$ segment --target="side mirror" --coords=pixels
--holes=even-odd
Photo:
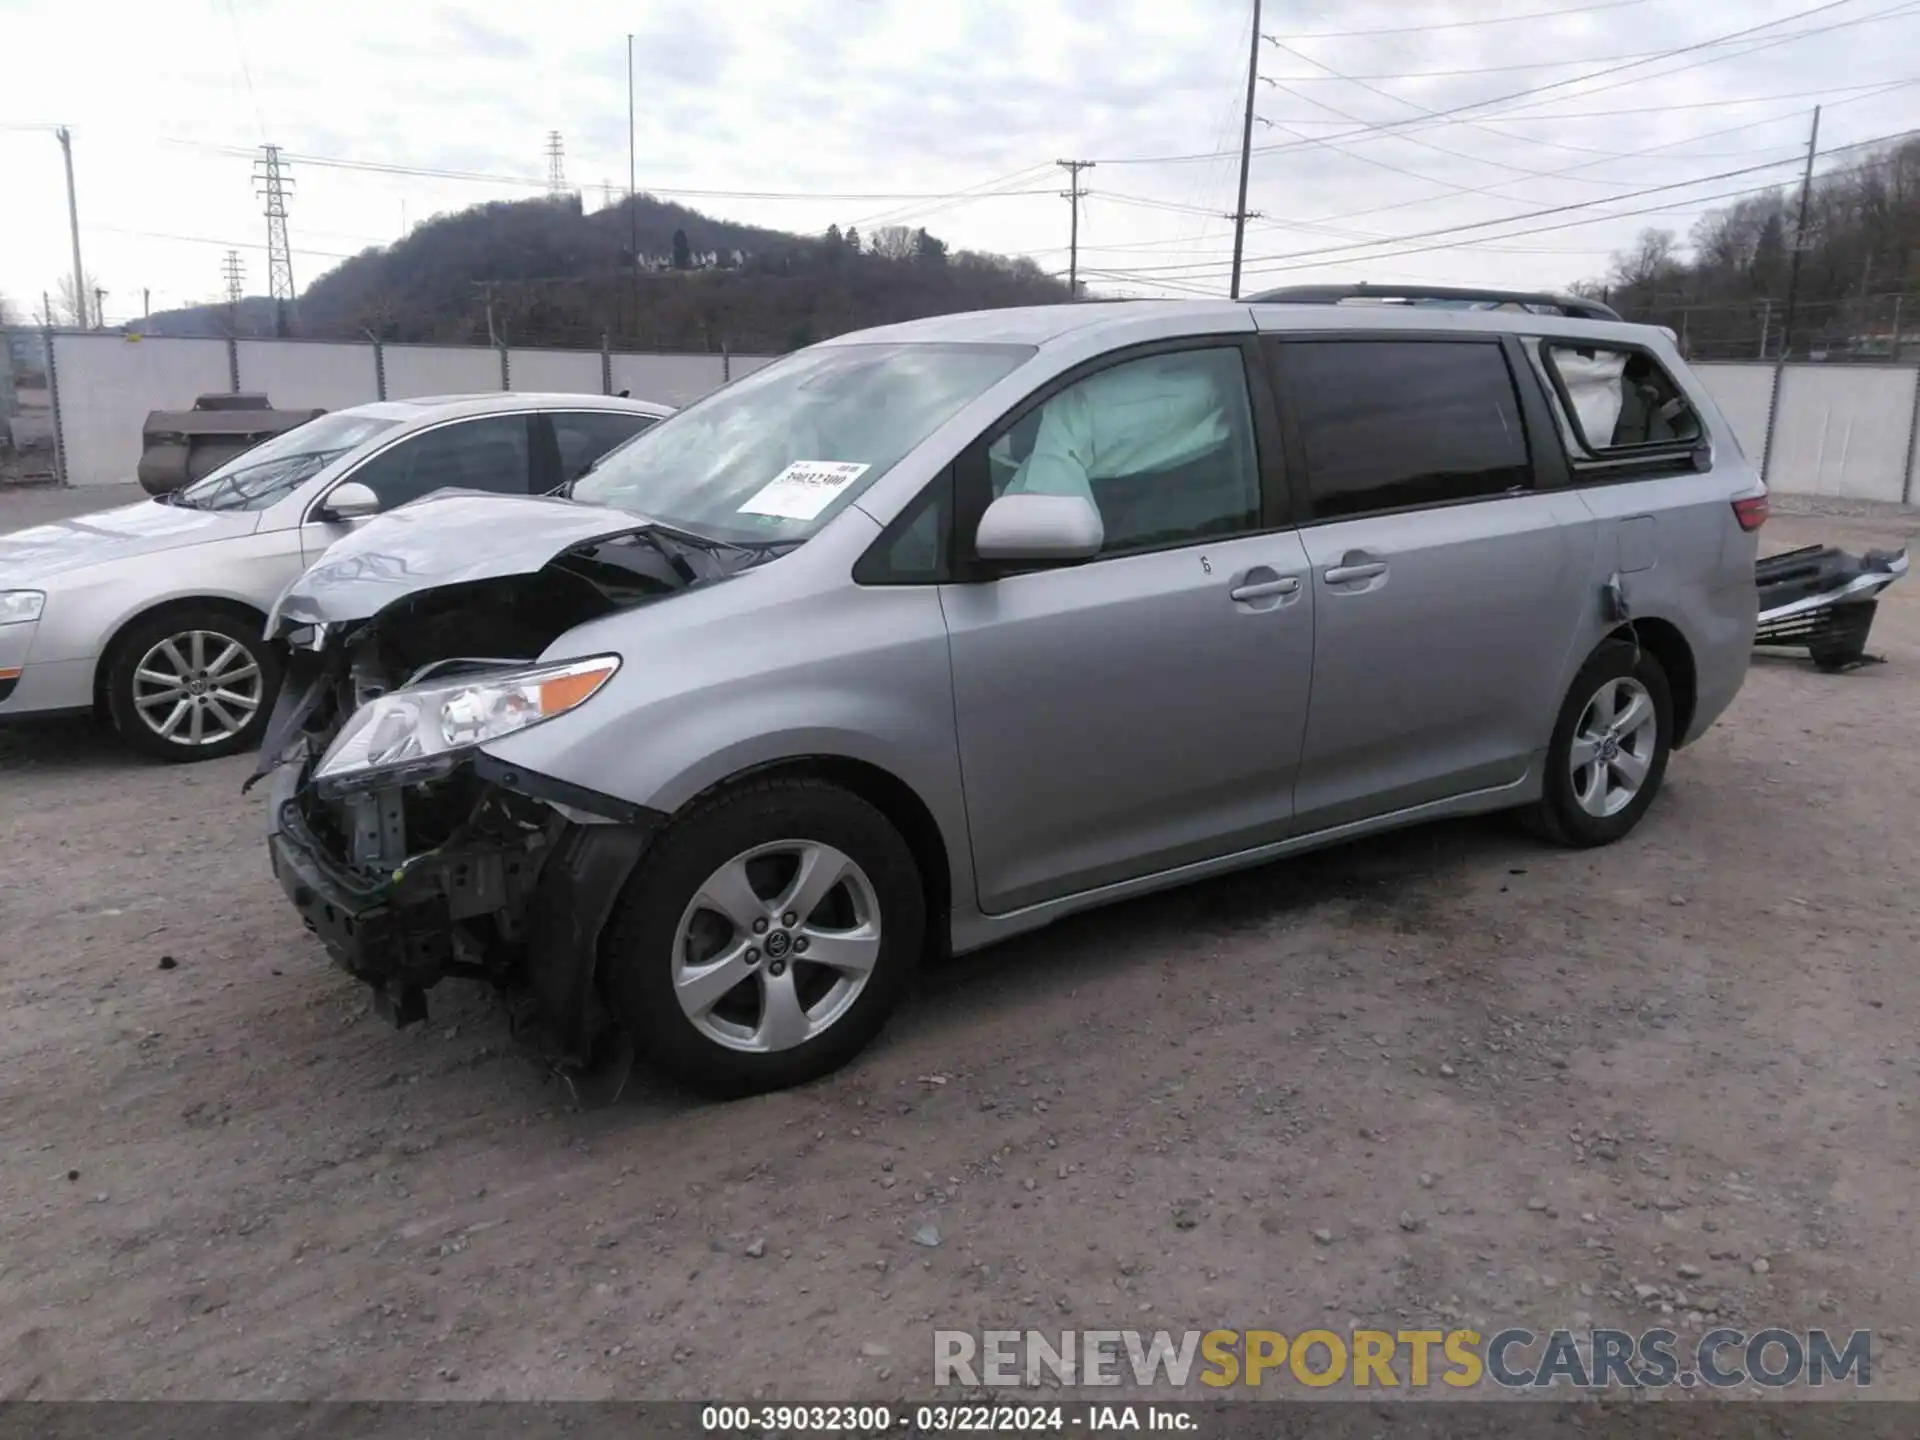
[[[349,481],[335,487],[329,494],[318,512],[321,519],[328,522],[348,521],[378,514],[381,508],[377,495],[367,486],[361,483]]]
[[[1084,497],[1013,492],[994,499],[982,516],[975,536],[975,553],[983,560],[1020,564],[1079,561],[1097,556],[1104,542],[1104,526],[1097,508]]]

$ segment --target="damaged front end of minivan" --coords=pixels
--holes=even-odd
[[[626,1052],[593,980],[599,936],[623,885],[664,815],[500,761],[485,750],[487,742],[555,717],[590,699],[622,666],[616,653],[541,660],[563,634],[602,616],[722,580],[778,552],[716,543],[615,512],[551,501],[439,495],[377,520],[344,541],[281,598],[268,629],[289,647],[288,673],[252,780],[271,778],[269,851],[281,887],[336,962],[373,989],[377,1010],[400,1027],[426,1019],[428,990],[449,976],[485,981],[506,996],[517,1032],[568,1073],[625,1072]],[[481,520],[487,529],[483,559],[458,540]]]

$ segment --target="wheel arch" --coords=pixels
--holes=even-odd
[[[1698,672],[1693,649],[1678,626],[1661,616],[1634,619],[1610,632],[1605,640],[1638,645],[1655,657],[1667,676],[1674,710],[1672,748],[1676,750],[1688,743],[1698,706]]]
[[[94,668],[92,691],[95,717],[106,717],[108,708],[107,687],[109,675],[127,635],[134,627],[150,619],[173,612],[200,609],[221,610],[249,620],[258,634],[264,635],[267,614],[255,605],[238,597],[208,594],[177,596],[151,603],[124,616],[118,621],[102,647]]]
[[[927,918],[928,950],[945,953],[950,940],[953,897],[953,873],[947,840],[931,808],[912,786],[887,769],[870,761],[825,753],[801,755],[761,762],[745,767],[706,787],[680,807],[683,811],[743,784],[781,778],[808,778],[835,784],[866,801],[887,818],[904,839],[920,871]]]

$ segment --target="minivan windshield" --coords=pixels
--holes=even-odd
[[[161,499],[189,508],[223,511],[263,509],[278,501],[336,459],[367,440],[398,425],[399,421],[346,411],[319,416],[244,452],[202,479]]]
[[[1035,353],[1031,346],[996,344],[868,343],[816,347],[796,353],[734,383],[639,435],[608,455],[573,487],[572,499],[630,510],[678,529],[733,543],[782,544],[805,541],[952,416]]]

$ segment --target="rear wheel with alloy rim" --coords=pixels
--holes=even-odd
[[[656,839],[631,878],[609,927],[602,963],[607,995],[649,1059],[675,1078],[710,1095],[733,1096],[777,1089],[815,1078],[843,1065],[879,1032],[917,962],[926,927],[921,880],[910,850],[893,825],[872,805],[839,787],[806,778],[751,783],[707,801]]]
[[[260,636],[258,618],[211,606],[168,611],[138,622],[118,638],[109,658],[106,686],[109,709],[117,731],[133,746],[154,757],[175,761],[195,761],[233,754],[259,743],[281,678],[277,652]]]
[[[1672,745],[1673,706],[1666,674],[1655,656],[1631,644],[1611,641],[1601,646],[1577,675],[1564,702],[1549,749],[1542,798],[1527,814],[1534,828],[1559,843],[1585,847],[1606,844],[1623,837],[1638,823],[1660,788]]]

